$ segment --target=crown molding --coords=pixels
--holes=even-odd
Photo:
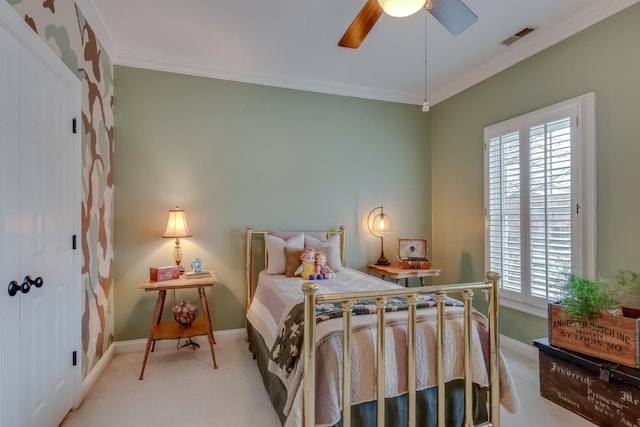
[[[96,4],[94,0],[76,0],[75,3],[80,12],[88,23],[95,34],[97,39],[111,61],[111,62],[115,62],[120,52],[120,47],[105,24],[106,20],[105,20],[101,10]]]
[[[640,0],[606,0],[585,9],[580,13],[567,20],[560,23],[555,26],[540,33],[533,35],[505,48],[506,50],[503,54],[479,67],[472,72],[432,93],[430,97],[430,101],[432,106],[451,97],[476,84],[557,43],[631,6]]]
[[[194,62],[168,60],[164,58],[144,57],[123,51],[114,62],[119,65],[182,74],[260,85],[351,97],[409,104],[416,104],[416,94],[389,90],[382,90],[365,86],[350,85],[331,81],[322,81],[302,79],[295,79],[265,74],[244,74],[219,70],[202,63]]]

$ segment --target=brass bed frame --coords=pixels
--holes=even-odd
[[[377,336],[376,341],[377,427],[384,427],[385,417],[385,345],[385,300],[391,297],[405,297],[408,304],[408,366],[407,382],[408,396],[408,427],[416,427],[416,342],[415,337],[416,315],[416,301],[419,294],[435,294],[437,315],[436,341],[437,371],[437,427],[445,427],[445,401],[444,302],[448,293],[462,293],[464,305],[464,369],[465,427],[473,425],[473,389],[470,358],[471,350],[472,300],[475,291],[487,291],[489,306],[488,312],[489,362],[489,421],[478,425],[485,427],[500,427],[500,382],[498,308],[498,289],[499,273],[488,272],[485,282],[392,289],[350,293],[316,294],[318,287],[314,282],[307,282],[302,285],[304,296],[304,313],[303,376],[303,427],[315,426],[315,346],[316,322],[306,320],[315,318],[316,304],[340,302],[343,308],[343,348],[342,419],[344,427],[351,427],[351,380],[350,376],[351,312],[352,303],[357,300],[375,300],[377,309]],[[247,293],[246,306],[248,310],[253,294],[253,237],[267,235],[270,231],[254,231],[252,227],[246,226],[247,247],[246,276]],[[341,262],[345,266],[345,227],[341,226],[338,231],[327,231],[327,237],[340,234]]]

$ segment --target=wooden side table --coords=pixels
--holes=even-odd
[[[217,369],[214,347],[215,341],[211,324],[209,309],[205,293],[205,288],[214,286],[218,281],[215,271],[208,276],[193,278],[181,278],[167,281],[155,282],[146,282],[138,286],[146,291],[159,291],[154,311],[149,335],[139,378],[142,381],[149,352],[154,350],[156,340],[186,338],[207,334],[214,368]],[[190,328],[184,328],[176,322],[161,322],[162,314],[167,290],[198,288],[201,310],[201,317],[195,319]]]
[[[441,271],[440,269],[401,269],[398,263],[392,263],[388,266],[371,264],[368,265],[369,273],[376,273],[384,280],[387,276],[392,279],[397,283],[400,279],[404,279],[404,286],[408,287],[409,283],[408,278],[419,278],[420,280],[421,286],[425,286],[423,279],[425,277],[430,277],[439,276]]]

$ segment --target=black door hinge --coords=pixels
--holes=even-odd
[[[75,250],[77,249],[77,243],[76,245],[77,237],[75,234],[72,237],[72,249]]]
[[[77,365],[77,351],[73,351],[72,354],[72,365],[75,366]]]
[[[74,117],[72,120],[72,133],[75,134],[77,133],[77,119]]]

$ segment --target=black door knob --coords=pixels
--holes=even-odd
[[[10,282],[8,286],[8,292],[11,297],[15,296],[20,288],[17,281],[14,280]]]

